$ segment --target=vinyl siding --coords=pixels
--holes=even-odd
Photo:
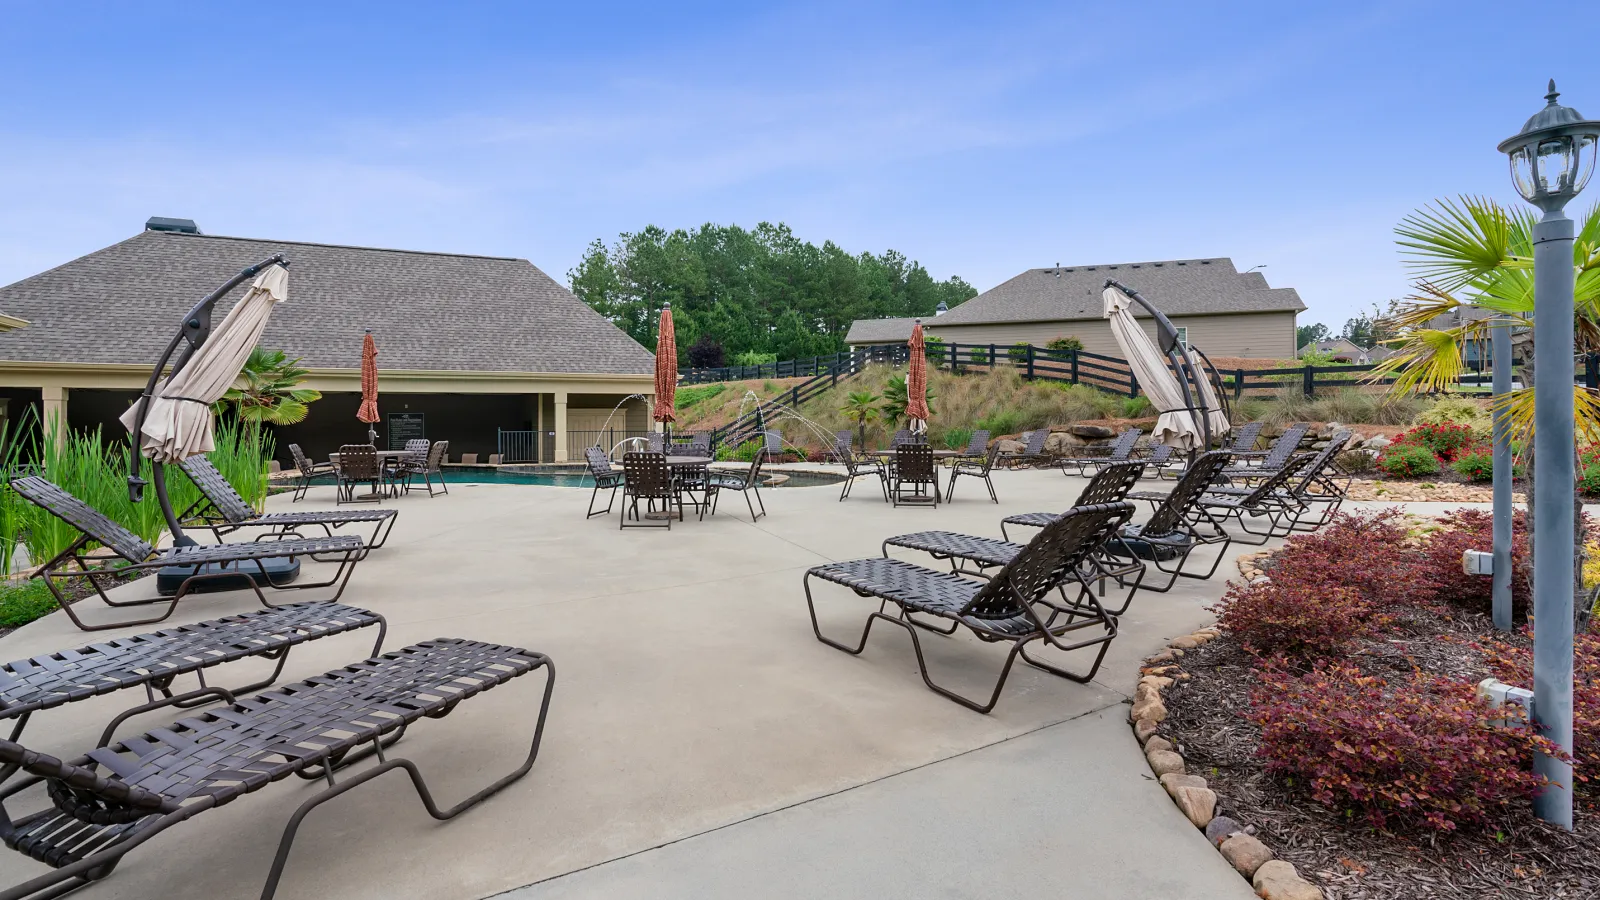
[[[1211,357],[1233,357],[1290,359],[1295,357],[1295,314],[1290,311],[1224,315],[1179,316],[1171,318],[1174,326],[1188,328],[1188,341]],[[1085,319],[1068,321],[944,326],[924,322],[926,332],[949,343],[995,344],[1001,348],[1024,342],[1042,346],[1057,337],[1072,336],[1082,341],[1086,351],[1116,357],[1124,356],[1104,319]],[[1154,319],[1140,318],[1140,324],[1153,340],[1155,336]]]

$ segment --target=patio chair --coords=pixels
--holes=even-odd
[[[1084,562],[1126,523],[1133,510],[1128,503],[1075,508],[1044,528],[1031,542],[987,580],[976,580],[889,558],[873,558],[824,564],[810,569],[802,579],[815,636],[824,643],[855,656],[863,651],[873,623],[879,619],[905,628],[913,643],[923,680],[930,689],[976,712],[987,713],[993,709],[1017,656],[1051,674],[1081,683],[1093,679],[1117,630],[1117,622],[1099,604],[1081,573]],[[951,621],[954,626],[964,626],[982,642],[1011,644],[995,686],[986,703],[968,698],[932,681],[918,635],[919,628],[909,620],[913,612]],[[862,596],[881,600],[878,610],[870,614],[857,644],[853,647],[822,635],[809,581],[814,578],[839,584]],[[1030,656],[1026,647],[1036,641],[1063,652],[1099,647],[1087,672],[1073,672]],[[1046,617],[1038,608],[1045,596],[1070,583],[1077,583],[1076,610],[1058,625],[1055,610]],[[1069,642],[1061,639],[1085,629],[1091,636]],[[898,615],[884,613],[891,603]]]
[[[980,429],[972,432],[967,445],[965,449],[957,459],[974,460],[984,459],[988,454],[991,432],[986,429]]]
[[[448,495],[448,487],[443,475],[443,466],[448,457],[449,441],[437,441],[430,448],[426,448],[420,459],[414,456],[406,458],[398,470],[401,488],[408,495],[414,488],[415,481],[420,477],[430,498],[440,493]],[[434,490],[436,481],[438,490]]]
[[[405,771],[429,815],[438,820],[452,819],[526,775],[537,757],[554,682],[554,667],[547,656],[517,648],[452,638],[420,643],[184,718],[66,761],[0,740],[0,763],[23,775],[0,791],[0,837],[7,846],[54,869],[4,892],[5,897],[56,897],[110,874],[126,854],[169,828],[293,776],[328,782],[290,815],[259,896],[273,898],[303,818],[321,804],[396,769]],[[443,719],[464,700],[543,668],[546,680],[527,755],[518,767],[450,808],[438,807],[418,766],[409,759],[385,755],[383,745],[423,718]],[[13,813],[19,792],[43,783],[50,803],[29,813]],[[336,775],[352,762],[374,756],[381,762],[345,778]],[[472,735],[460,735],[456,743],[468,744]]]
[[[898,429],[892,437],[889,445],[889,449],[897,449],[901,446],[907,444],[914,443],[913,436],[909,429]]]
[[[274,607],[262,590],[262,584],[277,590],[299,590],[337,586],[330,600],[339,599],[357,562],[365,558],[367,551],[359,537],[348,535],[258,542],[174,547],[158,550],[133,533],[41,476],[26,476],[12,480],[11,487],[18,494],[78,530],[79,536],[63,551],[43,565],[38,572],[67,616],[82,630],[90,631],[157,623],[171,616],[180,600],[195,588],[216,581],[248,584],[264,606]],[[90,567],[104,560],[91,560],[84,552],[90,542],[105,546],[128,564],[117,573],[140,573],[169,566],[193,569],[167,603],[165,613],[151,618],[93,625],[81,621],[75,606],[61,591],[56,581],[82,577],[105,604],[115,607],[140,606],[163,602],[160,597],[137,600],[110,600],[98,580],[111,573]],[[269,576],[263,561],[323,554],[339,561],[333,577],[314,583],[277,584]],[[76,565],[76,571],[67,568],[68,563]]]
[[[1151,517],[1142,525],[1122,527],[1116,540],[1107,543],[1106,550],[1113,555],[1152,562],[1169,579],[1162,585],[1142,584],[1142,588],[1159,592],[1169,591],[1181,577],[1205,580],[1214,574],[1232,541],[1231,534],[1206,516],[1196,512],[1200,499],[1221,477],[1230,455],[1221,451],[1213,451],[1200,455],[1169,493],[1161,496]],[[1202,574],[1184,570],[1193,553],[1200,546],[1218,546],[1211,568]],[[1170,569],[1165,565],[1175,560],[1177,564]],[[1129,493],[1130,500],[1138,495]]]
[[[303,537],[297,529],[306,526],[321,527],[326,536],[332,536],[334,529],[349,525],[373,525],[373,532],[362,541],[369,551],[384,546],[397,518],[397,511],[385,509],[267,513],[259,513],[245,501],[211,462],[207,455],[200,454],[181,461],[180,466],[201,493],[202,497],[180,516],[181,521],[196,521],[213,532],[219,542],[225,540],[225,535],[247,527],[268,529],[267,533],[256,539],[270,538]]]
[[[1140,461],[1130,461],[1105,466],[1093,476],[1073,503],[1072,508],[1081,506],[1123,502],[1142,474],[1146,464]],[[1007,525],[1015,525],[1042,528],[1059,518],[1063,513],[1049,512],[1035,512],[1009,516],[1002,519],[1001,526],[1002,533],[1008,541]]]
[[[1022,451],[1001,454],[999,459],[1013,468],[1024,462],[1036,464],[1042,461],[1048,462],[1049,457],[1043,448],[1049,435],[1048,429],[1039,429],[1034,431],[1028,432],[1023,435],[1025,447]]]
[[[664,455],[666,451],[667,436],[661,432],[653,431],[647,433],[646,438],[648,442],[649,452],[661,453]]]
[[[585,458],[589,473],[594,481],[594,488],[591,494],[586,518],[591,518],[597,515],[607,515],[611,512],[617,491],[623,486],[623,475],[613,469],[611,462],[605,451],[597,447],[585,448]],[[609,490],[608,505],[604,510],[595,511],[594,504],[600,490]]]
[[[889,495],[894,506],[907,505],[930,505],[937,507],[940,500],[938,477],[931,448],[924,444],[903,444],[897,448],[890,460],[889,481]]]
[[[426,439],[409,439],[403,449],[405,455],[391,459],[391,475],[397,480],[403,480],[408,471],[416,469],[425,464],[430,445]]]
[[[856,479],[863,475],[875,476],[879,482],[885,502],[889,501],[886,468],[882,460],[875,456],[858,456],[852,450],[848,436],[844,436],[836,444],[835,451],[846,471],[846,475],[839,498],[841,502],[848,497]]]
[[[337,603],[314,601],[281,606],[38,655],[0,665],[0,719],[15,720],[9,739],[17,741],[33,713],[121,690],[142,687],[148,702],[120,713],[107,727],[108,734],[128,718],[163,706],[187,707],[216,698],[232,704],[235,695],[269,686],[280,676],[292,648],[302,643],[377,625],[372,655],[380,654],[387,627],[383,617],[370,611]],[[264,679],[235,689],[207,685],[205,670],[248,657],[277,661],[272,673]],[[171,689],[175,678],[192,673],[198,676],[198,689],[174,695]]]
[[[707,503],[701,505],[700,518],[704,518],[706,505],[710,505],[713,515],[722,490],[739,492],[745,497],[753,522],[767,513],[759,491],[761,467],[763,463],[762,454],[757,454],[746,471],[742,473],[726,471],[710,471],[707,477]],[[755,501],[755,505],[750,501],[753,494]],[[760,513],[756,509],[756,505],[760,505]]]
[[[851,430],[847,429],[836,432],[833,453],[835,459],[842,463],[848,457],[854,454],[854,434]]]
[[[1139,439],[1143,434],[1142,429],[1130,428],[1119,434],[1113,443],[1106,448],[1106,452],[1094,455],[1066,457],[1056,462],[1066,476],[1069,467],[1075,469],[1078,476],[1083,476],[1088,468],[1092,468],[1098,471],[1103,465],[1126,462],[1131,458]]]
[[[670,514],[676,505],[676,516],[681,522],[683,514],[681,497],[664,453],[651,453],[629,452],[624,454],[623,504],[619,528],[634,527],[667,527],[670,531],[673,515],[666,515],[655,521],[639,513],[639,500],[646,500],[646,513],[656,512],[656,503],[661,503],[661,511]],[[632,526],[628,521],[630,512],[635,522]]]
[[[334,471],[331,462],[315,463],[304,454],[299,444],[291,442],[288,446],[299,476],[290,502],[297,502],[306,495],[313,479],[319,475],[330,474]]]
[[[764,456],[766,462],[782,462],[785,454],[782,433],[776,430],[765,430],[763,434],[762,452],[758,455]]]
[[[1228,477],[1263,477],[1287,463],[1297,452],[1310,427],[1309,423],[1296,423],[1289,426],[1272,444],[1267,451],[1254,451],[1235,454],[1236,464],[1228,466]]]
[[[390,482],[387,474],[380,464],[375,446],[368,444],[348,444],[341,446],[336,472],[337,484],[336,505],[361,502],[380,502]],[[370,494],[358,496],[354,491],[358,485],[369,485],[371,490]]]
[[[976,461],[960,458],[956,459],[952,468],[948,487],[945,493],[945,501],[953,501],[954,486],[958,477],[965,476],[981,479],[986,485],[993,501],[998,504],[998,499],[991,477],[992,472],[999,454],[999,447],[998,445],[988,450],[987,454]]]
[[[1240,529],[1251,538],[1235,535],[1238,542],[1260,546],[1274,537],[1285,537],[1292,531],[1294,517],[1302,508],[1299,502],[1285,489],[1289,480],[1308,468],[1315,461],[1315,454],[1306,453],[1297,455],[1243,495],[1232,496],[1211,491],[1202,494],[1197,503],[1197,510],[1220,527],[1229,519],[1237,521]],[[1249,520],[1267,517],[1268,525],[1266,533],[1254,531],[1247,524]]]
[[[1352,433],[1346,429],[1335,433],[1324,448],[1313,455],[1310,465],[1299,475],[1278,488],[1278,493],[1296,507],[1290,523],[1291,530],[1302,532],[1314,531],[1328,523],[1339,510],[1345,498],[1350,478],[1338,469],[1337,457],[1351,439]],[[1255,490],[1249,487],[1216,485],[1207,494],[1243,498]]]

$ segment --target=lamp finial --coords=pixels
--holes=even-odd
[[[1550,106],[1555,106],[1557,98],[1561,95],[1556,89],[1556,85],[1553,78],[1549,80],[1548,91],[1545,98]]]

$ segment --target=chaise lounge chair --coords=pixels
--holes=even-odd
[[[530,770],[538,754],[556,672],[547,656],[522,649],[457,639],[424,642],[204,712],[94,750],[65,762],[9,741],[0,741],[0,764],[26,775],[0,789],[0,841],[55,870],[1,892],[2,898],[56,897],[109,875],[127,853],[174,826],[291,776],[328,782],[290,815],[260,896],[273,898],[301,822],[315,807],[393,770],[405,770],[430,816],[449,820],[519,779]],[[385,756],[384,745],[421,718],[444,718],[463,700],[543,668],[546,680],[527,756],[517,768],[448,809],[439,809],[417,765],[407,758]],[[18,816],[7,810],[20,792],[43,782],[50,805]],[[334,775],[341,767],[373,755],[381,762],[341,780]]]
[[[1064,475],[1069,474],[1068,468],[1072,466],[1080,477],[1086,473],[1086,469],[1092,468],[1097,471],[1104,465],[1126,462],[1130,460],[1140,437],[1144,434],[1141,429],[1131,428],[1122,432],[1109,447],[1106,453],[1097,455],[1067,457],[1056,461]]]
[[[1204,580],[1214,574],[1233,538],[1224,528],[1197,511],[1199,501],[1206,491],[1220,480],[1230,455],[1220,450],[1200,455],[1168,494],[1128,494],[1129,498],[1147,499],[1156,505],[1154,512],[1144,525],[1122,527],[1116,540],[1107,543],[1107,550],[1114,555],[1141,559],[1154,564],[1158,570],[1170,577],[1164,585],[1141,585],[1146,589],[1165,593],[1182,577]],[[1184,570],[1193,552],[1200,547],[1218,545],[1212,565],[1203,575]],[[1165,564],[1175,560],[1177,564],[1170,569]]]
[[[1022,463],[1036,464],[1049,461],[1049,457],[1045,450],[1045,444],[1049,436],[1049,430],[1041,428],[1023,435],[1025,447],[1022,451],[1011,453],[1002,453],[999,459],[1013,468]]]
[[[1295,517],[1301,510],[1301,504],[1286,490],[1288,481],[1307,469],[1314,462],[1315,454],[1305,453],[1296,456],[1243,495],[1228,495],[1209,491],[1202,495],[1196,506],[1198,512],[1220,527],[1229,519],[1235,520],[1247,537],[1235,536],[1235,540],[1252,545],[1264,545],[1270,538],[1287,536],[1291,532]],[[1267,532],[1260,532],[1250,529],[1248,521],[1266,516],[1268,523]]]
[[[278,590],[300,590],[338,585],[329,601],[339,598],[357,562],[364,559],[367,551],[359,537],[351,535],[257,542],[175,547],[157,551],[153,546],[41,476],[24,476],[10,482],[15,492],[77,529],[81,533],[66,549],[43,565],[39,573],[68,617],[82,630],[90,631],[157,623],[171,616],[180,600],[194,588],[209,582],[223,580],[248,583],[264,606],[274,607],[262,591],[263,584]],[[78,577],[86,580],[103,602],[114,607],[141,606],[163,602],[160,597],[137,600],[112,601],[105,593],[98,579],[113,573],[90,567],[101,560],[90,560],[83,551],[91,541],[106,547],[129,564],[118,572],[142,572],[169,566],[193,568],[167,604],[165,612],[152,618],[93,625],[81,621],[74,607],[55,582]],[[338,561],[338,568],[329,580],[305,584],[278,585],[271,580],[263,561],[300,556],[330,556]],[[76,572],[65,568],[69,563],[77,565]]]
[[[1073,503],[1073,507],[1123,502],[1142,474],[1146,464],[1141,461],[1130,461],[1106,466],[1094,475]],[[1002,533],[1008,541],[1007,525],[1015,525],[1042,528],[1059,518],[1063,513],[1049,512],[1035,512],[1004,517],[1001,524]]]
[[[930,689],[980,714],[992,711],[1017,656],[1043,671],[1081,683],[1092,679],[1117,631],[1117,621],[1099,605],[1082,573],[1083,566],[1128,519],[1134,509],[1129,503],[1074,508],[1044,528],[1022,551],[987,580],[976,580],[884,557],[829,563],[810,569],[802,579],[815,636],[819,641],[855,656],[863,651],[873,623],[879,619],[905,628],[913,643],[923,680]],[[983,643],[1009,643],[1010,649],[987,703],[971,699],[935,683],[930,676],[912,613],[950,620],[953,627],[964,626]],[[860,596],[880,599],[879,609],[871,614],[855,647],[825,637],[821,632],[810,582],[814,578],[848,587]],[[1027,646],[1037,641],[1064,652],[1099,647],[1087,672],[1073,672],[1028,656]],[[1039,609],[1045,596],[1072,582],[1080,585],[1067,621],[1057,624],[1058,610],[1046,616]],[[1063,637],[1087,628],[1094,632],[1088,637],[1069,642]],[[884,613],[892,603],[897,615]]]
[[[302,537],[296,529],[305,526],[320,526],[328,537],[333,535],[333,529],[354,524],[373,524],[373,531],[363,542],[368,550],[382,547],[393,528],[398,515],[396,510],[378,509],[293,512],[259,514],[244,500],[205,455],[196,455],[181,462],[180,466],[203,495],[179,517],[182,522],[197,521],[212,531],[220,542],[226,534],[248,527],[268,528],[270,532],[263,537]]]

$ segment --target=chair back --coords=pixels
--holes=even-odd
[[[1171,445],[1165,444],[1158,444],[1152,448],[1147,461],[1151,463],[1166,463],[1171,459],[1174,449]]]
[[[1298,474],[1309,469],[1317,455],[1312,453],[1303,453],[1296,455],[1253,488],[1250,493],[1240,500],[1241,505],[1248,507],[1255,507],[1261,500],[1279,489]]]
[[[1050,433],[1047,428],[1042,428],[1029,433],[1026,445],[1025,455],[1032,456],[1041,456],[1044,452],[1045,445]]]
[[[428,473],[440,472],[448,453],[449,441],[436,441],[432,446],[427,456],[425,467]]]
[[[301,474],[307,477],[311,477],[314,473],[314,468],[315,464],[304,454],[300,445],[291,442],[288,446],[294,462]]]
[[[1264,423],[1260,421],[1253,421],[1233,428],[1222,448],[1227,451],[1238,453],[1253,451],[1255,447]]]
[[[1142,475],[1146,463],[1137,461],[1106,464],[1094,475],[1075,501],[1073,506],[1078,507],[1123,502]]]
[[[615,475],[609,459],[604,451],[597,447],[587,447],[585,451],[585,459],[591,475],[598,479]]]
[[[697,432],[692,434],[691,439],[689,443],[690,455],[710,456],[711,438],[710,433],[702,432]]]
[[[994,467],[1000,455],[1000,448],[997,442],[984,456],[981,474],[986,478]]]
[[[1130,428],[1121,433],[1116,439],[1112,446],[1108,459],[1120,461],[1128,459],[1143,433],[1141,429],[1135,428]]]
[[[760,472],[764,461],[763,454],[756,454],[745,477],[745,486],[749,487],[757,484],[760,476]]]
[[[170,797],[124,781],[86,756],[75,763],[69,763],[52,756],[34,751],[9,740],[0,740],[0,764],[12,766],[45,780],[50,797],[58,809],[80,822],[90,825],[133,823],[149,816],[175,812],[183,807],[182,797]]]
[[[983,456],[987,453],[991,433],[987,428],[973,431],[963,455],[971,457],[978,457]]]
[[[236,491],[205,454],[199,454],[180,461],[180,466],[201,493],[216,509],[228,523],[237,524],[257,518],[258,514]]]
[[[911,442],[911,432],[907,429],[901,429],[896,431],[890,442],[890,449],[896,449],[903,445]]]
[[[676,493],[664,453],[631,451],[624,454],[625,489],[629,495],[649,499],[676,499]]]
[[[841,461],[849,459],[853,453],[853,433],[847,429],[835,433],[834,455]]]
[[[783,440],[781,432],[776,430],[767,430],[763,432],[763,448],[766,455],[781,457],[784,451],[783,446]]]
[[[1124,502],[1074,507],[1048,524],[977,592],[961,611],[962,616],[1003,619],[1027,615],[1039,624],[1032,606],[1056,588],[1066,576],[1079,568],[1111,538],[1133,515],[1134,504]]]
[[[933,455],[930,447],[925,444],[904,444],[897,448],[895,456],[897,480],[915,483],[932,482],[936,480]]]
[[[650,452],[665,454],[666,436],[660,432],[652,431],[646,435]]]
[[[1143,533],[1158,536],[1172,533],[1180,528],[1187,520],[1189,514],[1204,494],[1219,478],[1231,459],[1230,454],[1222,451],[1211,451],[1201,455],[1191,464],[1167,497],[1158,507],[1141,529]]]
[[[11,487],[15,492],[69,524],[91,539],[109,548],[130,562],[143,562],[155,552],[153,547],[137,535],[58,486],[40,476],[25,476],[11,481]]]
[[[1353,433],[1348,430],[1340,430],[1331,437],[1326,447],[1315,454],[1309,467],[1305,470],[1303,479],[1294,487],[1294,492],[1298,494],[1306,490],[1315,481],[1334,465],[1334,460],[1350,441]]]
[[[430,448],[430,442],[425,439],[409,439],[404,447],[406,461],[419,465],[424,464]]]
[[[1275,440],[1261,464],[1264,469],[1280,468],[1294,455],[1310,427],[1308,423],[1295,423],[1290,426]]]
[[[357,482],[376,481],[381,477],[376,448],[370,444],[349,444],[341,446],[339,453],[339,469],[341,480]]]

